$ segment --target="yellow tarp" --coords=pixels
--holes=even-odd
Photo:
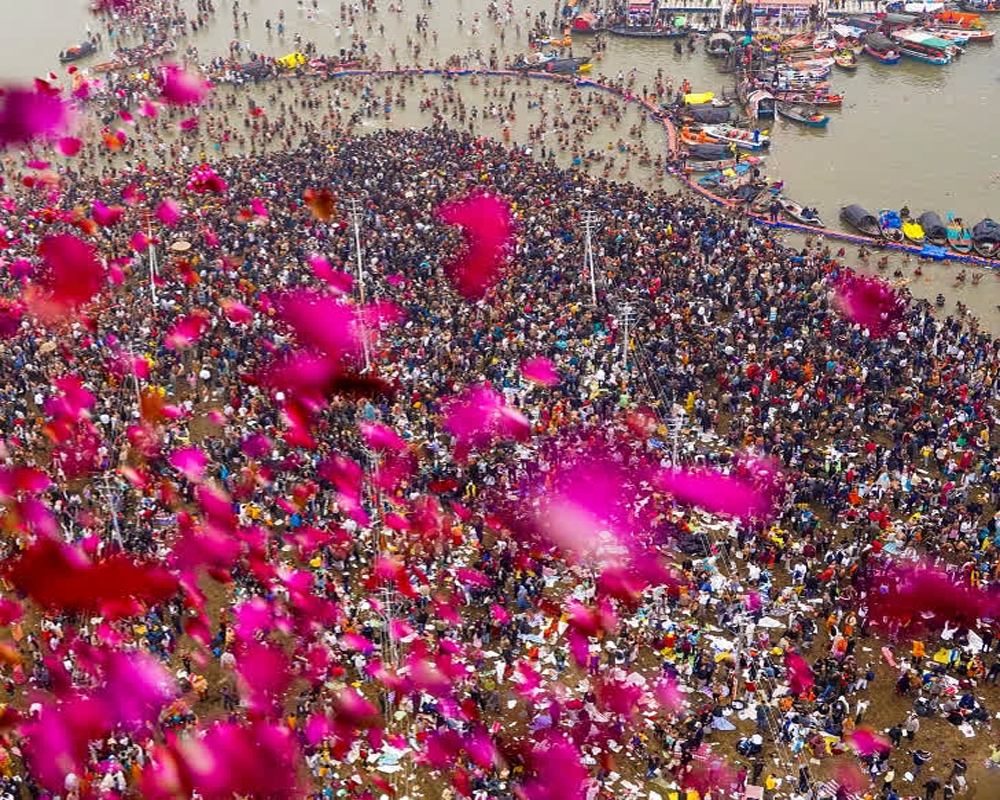
[[[702,104],[711,101],[714,97],[714,92],[703,92],[701,93],[692,93],[684,95],[684,102],[687,104]]]
[[[298,52],[292,53],[277,59],[278,63],[285,68],[292,69],[298,66],[305,64],[307,60],[304,54]]]

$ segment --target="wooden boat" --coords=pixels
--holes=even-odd
[[[775,114],[775,98],[772,93],[764,90],[757,90],[750,93],[747,99],[748,112],[751,117],[757,119],[773,119]]]
[[[925,32],[929,35],[949,41],[958,46],[963,46],[967,45],[971,38],[968,32],[959,31],[951,29],[927,29]]]
[[[708,55],[714,57],[722,57],[726,56],[735,44],[733,37],[729,34],[724,32],[718,32],[710,35],[706,41],[705,50]]]
[[[844,95],[819,94],[814,92],[805,92],[787,91],[785,92],[777,92],[775,97],[784,102],[794,104],[800,103],[811,104],[817,106],[838,107],[842,105],[844,99]]]
[[[982,29],[984,25],[979,15],[974,13],[964,13],[953,10],[941,11],[934,15],[934,19],[938,22],[953,27],[965,29]]]
[[[788,216],[797,221],[807,225],[819,227],[824,227],[824,223],[817,213],[804,214],[805,207],[782,195],[778,198],[784,212]]]
[[[947,32],[959,31],[966,37],[967,41],[979,43],[989,43],[993,41],[995,37],[995,31],[991,30],[964,29],[946,28],[931,28],[930,30],[943,38],[950,38]]]
[[[812,50],[814,37],[808,33],[802,33],[790,37],[781,42],[779,49],[780,52],[787,53],[804,50]]]
[[[700,131],[693,131],[685,125],[680,132],[680,139],[683,144],[691,146],[695,145],[716,144],[720,144],[720,140],[711,135],[703,129]]]
[[[93,42],[88,40],[78,45],[74,45],[59,53],[59,59],[60,63],[69,63],[86,57],[96,52],[97,48]]]
[[[990,218],[985,218],[972,228],[972,237],[973,247],[977,254],[985,258],[994,258],[1000,255],[1000,226]]]
[[[823,114],[814,106],[806,104],[792,104],[779,101],[776,105],[777,115],[794,122],[811,127],[826,127],[830,118]]]
[[[876,33],[870,33],[865,39],[864,52],[881,63],[888,65],[894,65],[899,63],[901,57],[898,48],[895,43],[883,35]]]
[[[878,213],[878,220],[881,233],[883,237],[892,242],[901,242],[903,238],[902,225],[902,221],[898,212],[890,209],[881,209]]]
[[[948,232],[947,228],[939,216],[935,212],[929,211],[921,214],[918,220],[924,232],[927,241],[938,246],[945,246],[948,242]]]
[[[973,14],[994,13],[1000,12],[1000,4],[993,2],[981,3],[973,2],[970,0],[959,0],[958,6],[962,11]]]
[[[892,37],[899,45],[900,53],[910,58],[935,65],[946,65],[950,63],[953,55],[957,54],[959,48],[952,43],[924,32],[903,29],[893,32]]]
[[[761,215],[767,213],[771,202],[774,196],[770,191],[761,191],[748,206],[749,210],[754,213]]]
[[[688,159],[694,159],[711,161],[726,160],[734,157],[731,147],[729,145],[718,143],[694,143],[686,145]]]
[[[947,242],[949,247],[960,254],[966,254],[972,251],[973,242],[971,233],[960,218],[955,218],[952,214],[948,214],[949,222],[947,226]]]
[[[760,165],[765,161],[765,157],[761,156],[748,156],[737,162],[735,158],[710,161],[702,161],[694,160],[686,162],[685,166],[685,170],[689,172],[708,172],[719,171],[734,167],[739,163],[747,163],[753,165]]]
[[[769,137],[759,131],[750,131],[726,124],[704,126],[703,129],[707,135],[719,141],[731,143],[743,149],[752,150],[758,150],[769,146]]]
[[[856,70],[858,65],[857,58],[853,52],[849,51],[842,51],[834,54],[834,58],[837,66],[843,69],[851,71]]]
[[[749,179],[749,175],[752,165],[745,162],[740,163],[724,170],[717,170],[699,179],[697,182],[701,187],[712,189],[733,187],[734,184],[738,185],[744,181],[740,179]],[[726,172],[732,173],[727,176]]]
[[[689,29],[685,27],[660,28],[640,26],[611,26],[604,29],[605,32],[617,36],[633,38],[660,39],[683,37],[688,35]]]
[[[901,228],[904,237],[915,244],[925,244],[926,236],[923,227],[916,221],[911,218],[903,219]]]
[[[827,70],[824,74],[828,74],[830,69],[836,62],[834,57],[821,57],[823,58],[801,59],[786,59],[779,67],[778,69],[800,71]]]
[[[865,235],[874,238],[879,238],[881,235],[881,229],[878,219],[875,215],[858,205],[852,204],[842,208],[840,213],[841,219],[849,225]]]

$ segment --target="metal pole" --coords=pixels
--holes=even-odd
[[[351,198],[349,202],[354,231],[354,238],[356,262],[356,279],[358,286],[358,293],[360,304],[364,306],[366,299],[363,262],[363,256],[361,244],[360,229],[361,210],[358,198]],[[361,321],[362,327],[362,346],[365,365],[363,370],[367,372],[370,368],[370,349],[362,311]]]
[[[632,304],[628,302],[619,303],[619,317],[623,324],[624,330],[624,337],[622,355],[622,369],[627,382],[628,377],[628,352],[630,341],[630,325],[634,318],[633,316],[634,310]]]
[[[151,218],[147,215],[147,238],[149,241],[149,276],[151,297],[155,311],[157,300],[155,278],[157,269],[156,250],[153,241]]]
[[[589,273],[589,278],[591,286],[592,302],[593,306],[597,307],[596,274],[592,241],[592,234],[596,227],[597,223],[597,212],[591,209],[587,209],[582,212],[582,219],[584,228],[585,240],[585,267]]]

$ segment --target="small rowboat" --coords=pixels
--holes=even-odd
[[[959,218],[954,218],[949,214],[950,221],[947,226],[947,242],[950,248],[961,254],[967,254],[972,250],[973,242],[971,233],[967,227],[963,224]]]
[[[861,233],[872,238],[879,238],[881,235],[881,230],[878,219],[875,215],[858,205],[852,204],[841,209],[841,218],[848,224],[853,227]]]
[[[898,212],[893,210],[883,209],[879,211],[878,218],[882,236],[892,242],[901,242],[903,238],[902,221]]]
[[[780,196],[779,201],[785,214],[797,221],[807,225],[819,227],[824,227],[823,221],[812,209],[808,209],[810,213],[804,213],[807,208],[784,196]]]
[[[716,140],[731,143],[743,149],[752,150],[758,150],[769,146],[769,137],[760,131],[749,131],[726,124],[704,126],[703,129],[706,134]]]
[[[888,65],[894,65],[899,63],[901,55],[898,48],[892,40],[878,33],[871,33],[865,38],[864,52],[881,63]]]
[[[804,59],[797,59],[791,58],[786,60],[779,68],[783,70],[805,71],[814,70],[827,70],[835,64],[835,58],[825,57],[820,58]]]
[[[835,54],[834,57],[836,65],[841,68],[847,70],[852,71],[856,70],[858,65],[856,56],[850,51],[842,51]]]
[[[841,106],[844,99],[844,95],[839,95],[821,94],[802,92],[785,92],[778,95],[782,101],[793,104],[800,103],[804,103],[819,106],[827,106],[834,107]]]
[[[924,244],[926,237],[922,226],[915,220],[908,218],[903,220],[902,225],[902,230],[904,237],[915,244]]]
[[[985,218],[974,226],[972,230],[973,247],[977,254],[985,258],[994,258],[1000,255],[1000,226],[990,218]]]
[[[937,213],[931,211],[922,213],[917,221],[920,223],[927,241],[936,246],[943,246],[947,245],[948,239],[948,233],[947,228]]]
[[[812,127],[826,127],[830,118],[823,114],[814,106],[803,104],[792,104],[780,102],[776,104],[777,113],[784,118],[797,123]]]

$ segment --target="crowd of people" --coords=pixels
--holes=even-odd
[[[161,112],[112,149],[97,135],[60,171],[13,170],[0,211],[5,245],[0,291],[4,564],[25,561],[49,538],[72,546],[67,572],[126,556],[164,567],[175,582],[157,599],[67,608],[44,603],[18,570],[4,572],[2,667],[7,701],[0,767],[6,797],[259,796],[576,798],[727,795],[758,785],[767,797],[951,797],[987,786],[1000,753],[991,725],[1000,670],[992,619],[889,617],[875,600],[894,591],[893,565],[921,559],[967,590],[990,591],[1000,576],[996,416],[998,344],[971,319],[936,318],[928,304],[911,299],[893,335],[880,337],[848,318],[831,298],[849,256],[819,240],[794,251],[747,219],[689,198],[559,167],[556,156],[595,161],[564,130],[624,115],[622,100],[508,78],[484,86],[490,105],[474,115],[454,83],[384,82],[358,76],[334,87],[314,77],[316,95],[269,83],[271,119],[249,97],[241,132],[230,117],[245,104],[236,90],[218,89],[200,110],[199,141],[169,135],[185,111]],[[644,545],[628,568],[540,536],[548,496],[611,492],[584,465],[601,453],[628,477],[615,502]],[[460,296],[448,276],[462,240],[437,212],[447,201],[484,191],[506,200],[516,216],[503,279],[477,301]],[[634,476],[681,465],[741,476],[754,459],[772,459],[783,472],[772,515],[718,517]],[[84,238],[119,275],[77,314],[53,317],[32,303],[44,240],[60,233]],[[455,398],[485,383],[524,421],[523,436],[465,447],[452,421]],[[310,338],[342,335],[326,301],[363,310],[363,343],[344,374],[325,375],[299,350]],[[123,701],[112,653],[149,655],[169,679],[150,708]],[[424,130],[360,132],[361,108],[384,117],[408,100],[429,115]],[[546,114],[528,148],[504,142],[504,126],[521,102]],[[115,85],[105,111],[139,108],[144,86]],[[315,329],[288,311],[289,298],[318,296]],[[584,271],[584,211],[594,212],[594,275]],[[620,152],[652,159],[638,122]],[[522,365],[541,357],[553,377],[539,382]],[[105,710],[94,721],[81,697]]]

